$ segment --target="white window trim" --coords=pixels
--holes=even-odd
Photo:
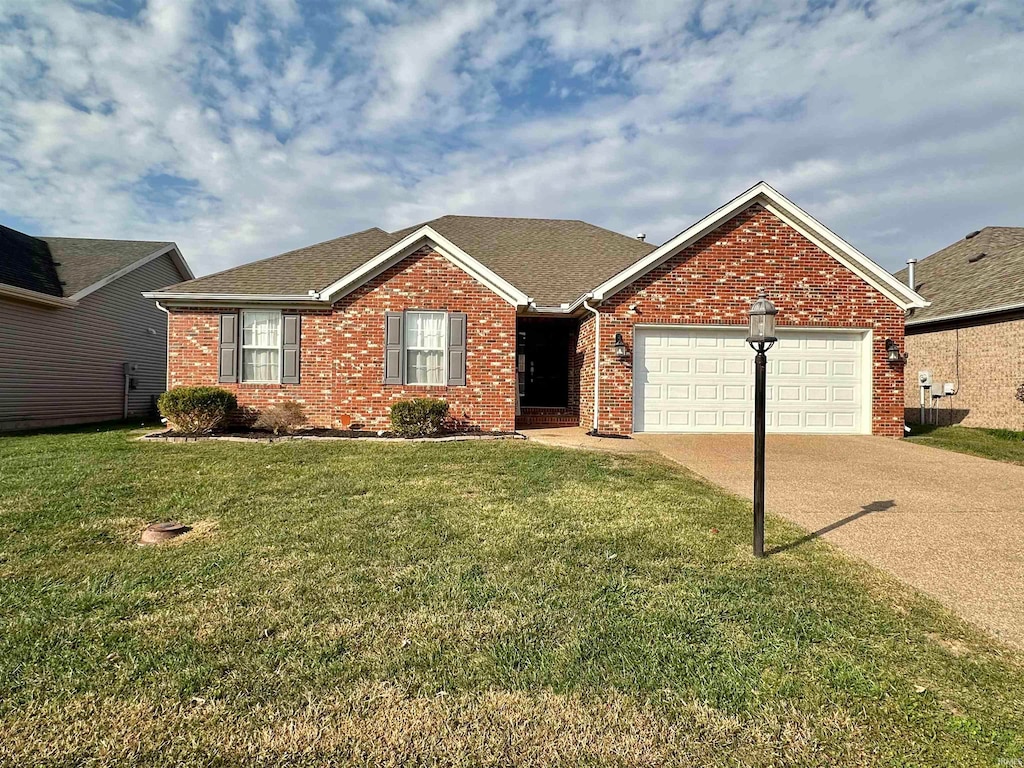
[[[283,314],[280,310],[260,309],[242,310],[238,339],[239,343],[239,383],[246,384],[281,384],[283,357]],[[248,345],[244,344],[245,322],[245,317],[247,313],[276,314],[278,318],[278,350],[277,379],[245,379],[245,360],[244,356],[247,349],[272,350],[272,347]]]
[[[447,387],[448,377],[448,338],[449,312],[445,310],[419,309],[409,309],[403,311],[402,334],[402,370],[403,386],[414,387]],[[442,360],[441,369],[441,383],[431,383],[411,382],[409,378],[410,368],[408,362],[408,351],[438,351],[432,348],[408,347],[406,342],[409,317],[410,314],[439,314],[443,316],[441,343]]]

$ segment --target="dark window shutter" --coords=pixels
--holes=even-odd
[[[402,372],[403,368],[402,351],[403,319],[403,312],[386,312],[384,328],[384,364],[383,383],[387,385],[401,385],[403,381]]]
[[[238,381],[239,340],[238,313],[226,313],[219,316],[219,364],[218,381],[222,383]]]
[[[282,359],[281,380],[283,384],[300,384],[300,367],[301,319],[300,315],[282,315]]]
[[[466,313],[449,313],[448,318],[448,376],[447,385],[452,386],[462,386],[466,384],[467,317]]]

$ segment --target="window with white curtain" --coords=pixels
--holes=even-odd
[[[405,324],[406,383],[411,384],[445,384],[444,367],[446,335],[446,312],[411,311],[406,313]]]
[[[242,316],[242,382],[278,383],[280,379],[281,319],[281,313],[273,311],[243,311]]]

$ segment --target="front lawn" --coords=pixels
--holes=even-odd
[[[912,431],[907,439],[917,443],[1006,462],[1024,465],[1024,432],[999,429],[969,428],[958,426],[939,427],[928,425],[912,425]]]
[[[758,562],[749,556],[750,506],[652,459],[556,450],[513,441],[395,445],[302,442],[155,444],[135,442],[126,429],[0,438],[0,764],[5,765],[593,765],[1016,765],[1024,758],[1023,660],[906,588],[814,541]],[[142,549],[133,543],[142,525],[154,519],[180,519],[195,530],[173,545]],[[803,532],[771,519],[769,547],[798,539]]]

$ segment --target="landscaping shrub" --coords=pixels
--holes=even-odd
[[[434,398],[416,398],[411,400],[399,401],[391,406],[391,421],[394,433],[404,437],[417,437],[439,434],[444,427],[447,419],[449,408],[448,404],[445,400]]]
[[[298,427],[306,424],[306,419],[302,405],[294,401],[285,401],[270,406],[261,411],[253,425],[259,429],[267,429],[272,431],[274,435],[291,433]]]
[[[237,401],[235,395],[229,391],[218,387],[206,386],[184,386],[174,388],[161,395],[158,401],[159,411],[175,430],[185,433],[196,435],[209,433],[223,424],[237,407]]]

